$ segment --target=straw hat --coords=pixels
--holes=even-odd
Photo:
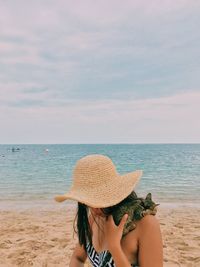
[[[97,208],[102,208],[112,206],[117,204],[128,196],[133,190],[142,175],[142,171],[138,170],[122,175],[117,172],[114,164],[110,158],[106,156],[97,154],[93,154],[84,157],[77,161],[73,173],[73,183],[70,189],[66,194],[57,196],[55,198],[56,201],[61,202],[68,199],[75,200],[81,203],[85,204],[90,207]]]

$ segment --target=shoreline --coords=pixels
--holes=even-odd
[[[42,200],[0,200],[0,212],[3,211],[19,211],[37,210],[35,211],[53,210],[55,211],[64,209],[67,207],[76,208],[77,204],[77,202],[68,200],[67,202],[59,203],[54,200],[50,199],[44,199]],[[178,201],[176,202],[172,202],[168,201],[170,202],[159,202],[158,210],[159,209],[171,209],[192,208],[199,208],[200,206],[200,202],[197,201],[193,202],[182,202]]]

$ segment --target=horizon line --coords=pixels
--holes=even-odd
[[[147,145],[151,144],[156,145],[163,144],[163,145],[167,144],[172,145],[177,144],[200,144],[200,142],[185,142],[187,143],[182,142],[178,143],[179,142],[160,142],[154,143],[156,142],[133,143],[122,143],[118,142],[120,143],[1,143],[0,145]]]

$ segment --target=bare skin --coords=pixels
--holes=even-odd
[[[90,208],[91,215],[89,216],[89,220],[92,231],[92,242],[94,247],[97,252],[100,252],[108,249],[108,245],[111,251],[111,253],[117,267],[125,266],[129,266],[133,263],[139,262],[139,267],[163,267],[163,261],[162,240],[159,223],[155,216],[147,215],[143,218],[141,220],[137,221],[137,225],[136,229],[130,232],[125,236],[121,240],[120,235],[123,229],[123,225],[125,221],[121,224],[121,228],[114,225],[111,217],[108,222],[105,216],[100,209]],[[69,267],[82,267],[87,258],[87,255],[83,247],[77,244],[71,259]],[[118,247],[116,235],[120,242]],[[114,246],[110,246],[114,243]],[[102,231],[98,228],[100,227]]]

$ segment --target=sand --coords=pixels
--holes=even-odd
[[[61,208],[50,210],[45,210],[35,209],[18,211],[8,210],[0,210],[0,267],[21,266],[32,266],[49,267],[53,266],[64,267],[69,266],[69,261],[75,245],[77,241],[76,236],[73,239],[72,230],[72,221],[75,212],[74,208],[66,206]],[[156,216],[159,218],[163,238],[164,256],[164,267],[180,266],[195,267],[200,266],[200,208],[182,207],[168,207],[160,208]],[[90,266],[88,260],[85,266]]]

